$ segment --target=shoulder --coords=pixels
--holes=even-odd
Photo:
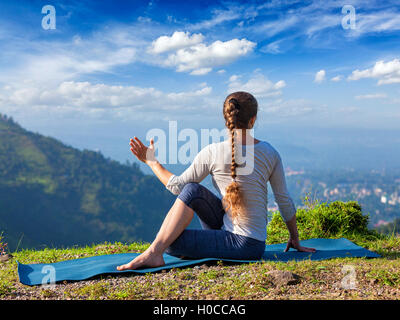
[[[201,148],[201,149],[197,156],[198,157],[210,163],[218,163],[222,162],[225,163],[223,159],[228,156],[229,153],[231,149],[231,145],[225,141],[221,141],[223,142],[217,142],[211,143]]]
[[[226,149],[230,150],[231,146],[230,142],[227,140],[223,140],[225,141],[211,143],[204,147],[201,151],[210,152],[221,152],[221,151]]]
[[[201,147],[200,151],[199,151],[197,156],[199,157],[206,158],[212,157],[213,154],[218,154],[220,149],[223,146],[219,144],[221,143],[211,143],[207,145],[202,147]]]
[[[260,140],[260,141],[257,145],[259,150],[267,156],[276,158],[280,158],[280,155],[276,148],[266,141],[264,141]]]

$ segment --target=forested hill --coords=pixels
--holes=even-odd
[[[0,114],[0,231],[8,242],[11,250],[15,250],[19,242],[19,248],[62,247],[76,245],[82,245],[107,241],[148,241],[152,240],[174,198],[155,177],[143,174],[136,165],[123,165],[118,162],[105,158],[101,153],[86,150],[82,151],[66,145],[55,139],[25,130],[10,118]]]

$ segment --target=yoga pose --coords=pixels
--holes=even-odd
[[[279,153],[268,143],[254,138],[249,133],[256,120],[258,105],[256,100],[251,94],[244,92],[234,92],[226,98],[223,107],[223,114],[230,138],[222,142],[209,144],[199,152],[190,166],[179,176],[173,174],[163,167],[154,157],[154,140],[148,148],[136,137],[130,141],[132,153],[141,161],[147,164],[161,181],[177,198],[164,220],[155,239],[146,251],[128,263],[117,267],[118,270],[134,269],[142,267],[155,267],[164,265],[163,254],[165,252],[173,256],[193,258],[204,258],[208,257],[232,259],[254,260],[262,258],[265,248],[267,217],[267,183],[270,182],[281,215],[286,224],[290,234],[285,251],[291,248],[306,252],[315,252],[315,249],[301,246],[299,241],[296,223],[296,209],[287,190],[282,162]],[[239,168],[237,150],[245,150],[247,146],[252,156],[252,170],[241,174]],[[213,183],[220,194],[221,198],[199,183],[211,173]],[[202,229],[186,229],[194,216],[195,212],[199,218]]]

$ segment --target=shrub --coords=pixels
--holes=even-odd
[[[305,208],[299,209],[296,214],[297,225],[300,239],[321,238],[336,238],[345,237],[351,239],[360,238],[369,239],[377,237],[377,233],[368,229],[368,215],[363,215],[361,206],[355,201],[341,202],[343,201],[337,201],[330,203],[320,203],[318,200],[311,202],[307,196],[305,199]],[[282,219],[279,212],[275,212],[267,228],[267,243],[279,243],[287,241],[289,235],[286,225]]]

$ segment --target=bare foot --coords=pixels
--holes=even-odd
[[[128,263],[117,267],[117,270],[121,271],[126,270],[131,270],[136,269],[142,267],[156,267],[163,266],[165,263],[162,254],[151,253],[147,251],[146,251]]]

